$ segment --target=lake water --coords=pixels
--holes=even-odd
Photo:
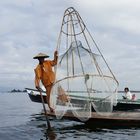
[[[0,93],[0,140],[48,140],[46,139],[53,140],[94,140],[139,140],[140,138],[140,128],[131,128],[127,129],[119,128],[115,129],[99,128],[93,128],[86,126],[82,123],[74,122],[75,121],[61,120],[57,120],[54,118],[50,118],[51,125],[53,128],[51,132],[47,131],[46,122],[44,117],[41,112],[42,112],[42,104],[38,103],[31,102],[27,94],[28,93]]]

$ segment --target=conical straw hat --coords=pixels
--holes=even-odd
[[[33,59],[44,58],[48,58],[49,56],[43,53],[39,53],[39,54],[33,57]]]

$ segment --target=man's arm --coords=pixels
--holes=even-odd
[[[40,78],[38,76],[36,68],[34,71],[35,73],[35,86],[38,90],[40,87],[39,82],[40,84]]]
[[[54,54],[54,59],[55,60],[51,61],[51,65],[54,66],[57,64],[58,58],[58,51],[55,51]]]

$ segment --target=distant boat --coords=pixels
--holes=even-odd
[[[124,99],[118,99],[117,101],[117,105],[115,106],[113,106],[113,111],[137,111],[135,110],[140,109],[140,99],[135,100],[135,101]],[[31,101],[39,103],[43,102],[41,100],[41,98],[40,94],[39,94],[36,92],[32,90],[29,90],[28,88],[27,92],[31,100]],[[75,101],[75,103],[80,101],[81,103],[83,99],[84,101],[84,98],[80,97],[79,98],[76,96],[71,96],[71,101],[72,99],[74,103]],[[46,92],[43,96],[45,103],[47,103],[46,100],[46,94],[45,96]],[[92,110],[93,112],[95,111],[92,106]],[[93,98],[94,102],[96,99]]]

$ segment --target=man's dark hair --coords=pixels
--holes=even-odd
[[[129,88],[128,87],[125,87],[124,91],[125,90],[129,91]]]

